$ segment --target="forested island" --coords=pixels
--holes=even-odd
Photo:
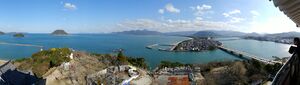
[[[55,35],[68,35],[68,33],[66,31],[62,30],[56,30],[50,34]]]
[[[26,36],[22,33],[17,33],[12,36],[16,37],[20,37],[18,38],[23,37],[24,37]]]

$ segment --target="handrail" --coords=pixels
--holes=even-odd
[[[293,63],[297,58],[296,54],[294,53],[289,59],[280,69],[276,74],[272,82],[272,85],[284,85],[282,84],[286,83],[286,79],[289,79],[287,77],[289,76],[287,75],[291,73],[291,68],[290,68],[293,64]]]

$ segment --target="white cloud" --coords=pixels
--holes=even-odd
[[[251,13],[253,18],[257,18],[255,17],[260,16],[260,13],[254,10],[251,10],[250,13]]]
[[[173,13],[180,13],[180,9],[174,7],[173,4],[170,3],[165,6],[166,11]]]
[[[198,5],[195,7],[190,7],[191,9],[196,10],[207,10],[212,8],[212,6],[204,4],[202,6]]]
[[[177,19],[179,20],[172,20],[172,19],[157,21],[158,20],[145,19],[129,20],[122,22],[118,24],[119,28],[121,28],[123,29],[119,31],[130,30],[145,29],[158,31],[165,32],[183,31],[189,31],[206,30],[211,30],[213,29],[218,30],[231,29],[238,28],[235,26],[230,24],[230,23],[215,21],[204,21],[198,18],[199,19],[189,20],[183,20]]]
[[[238,23],[246,19],[237,17],[232,17],[231,16],[230,23]]]
[[[230,23],[238,23],[245,20],[244,18],[238,17],[235,15],[240,14],[241,14],[241,11],[237,9],[233,10],[229,12],[223,13],[223,16],[230,19],[230,21],[229,19]]]
[[[235,10],[225,13],[223,13],[224,17],[231,17],[233,15],[242,13],[239,11],[241,10],[236,9]]]
[[[249,32],[253,32],[266,33],[278,33],[282,32],[297,31],[299,32],[299,28],[296,28],[296,24],[291,21],[293,20],[291,20],[286,16],[284,14],[280,14],[280,15],[269,16],[263,21],[252,21],[254,22],[250,24],[249,28]]]
[[[232,24],[235,23],[240,22],[245,19],[237,17],[231,17],[232,19],[228,21],[208,21],[203,19],[202,17],[204,17],[204,14],[208,13],[212,13],[211,8],[212,10],[212,6],[204,4],[202,5],[198,5],[193,7],[189,7],[194,11],[195,18],[193,19],[186,20],[182,19],[168,19],[162,18],[161,20],[145,19],[127,20],[122,22],[117,25],[119,29],[118,31],[130,30],[145,29],[163,32],[185,31],[189,31],[208,30],[219,30],[240,29],[236,26]],[[166,11],[167,12],[178,13],[181,11],[180,10],[175,8],[172,4],[167,4],[164,9],[158,9],[158,13],[162,14]],[[230,12],[228,12],[229,16],[240,13],[240,11],[238,10],[234,10]]]
[[[75,5],[71,3],[65,3],[64,6],[65,9],[70,10],[76,10],[77,9],[76,5]]]
[[[254,10],[253,10],[249,12],[255,16],[259,16],[260,14],[260,13]]]
[[[240,14],[241,13],[240,10],[236,9],[228,13],[231,14]]]
[[[229,17],[230,15],[227,13],[223,13],[224,18],[225,17]]]
[[[204,19],[200,17],[196,17],[196,20],[202,20]]]
[[[164,14],[164,9],[159,9],[158,11],[160,14]]]
[[[209,11],[212,7],[212,6],[204,4],[203,5],[199,6],[201,5],[198,5],[194,7],[189,7],[196,12],[193,14],[196,16],[201,16],[205,13],[207,12],[211,12],[213,11]]]

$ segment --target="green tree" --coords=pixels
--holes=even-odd
[[[213,51],[211,50],[216,50],[216,47],[214,46],[208,46],[208,50]]]
[[[117,60],[121,63],[123,63],[127,62],[127,60],[125,56],[124,56],[122,51],[120,51],[117,56]]]
[[[267,64],[264,68],[268,73],[272,75],[276,75],[277,71],[280,70],[281,66],[282,68],[282,64],[277,63],[273,65],[271,64]]]
[[[258,69],[261,70],[263,66],[263,62],[262,64],[260,61],[253,59],[251,59],[252,65]]]

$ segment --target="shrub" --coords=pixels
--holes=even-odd
[[[41,51],[33,54],[31,57],[32,58],[23,59],[19,59],[15,61],[21,63],[20,67],[24,70],[28,69],[26,70],[32,69],[33,73],[35,73],[38,77],[42,77],[43,74],[47,72],[50,68],[55,67],[60,65],[64,62],[69,62],[70,60],[70,58],[68,57],[71,53],[72,51],[70,49],[66,48],[51,48],[53,49]]]
[[[147,65],[144,58],[137,58],[127,57],[128,62],[134,66],[140,67],[146,69],[147,69],[148,66]]]
[[[122,51],[120,51],[117,56],[117,60],[121,63],[127,63],[128,62],[126,58],[123,54]]]
[[[175,67],[185,66],[189,66],[192,64],[183,64],[179,62],[163,61],[161,61],[159,65],[159,68],[168,67],[174,68]]]

